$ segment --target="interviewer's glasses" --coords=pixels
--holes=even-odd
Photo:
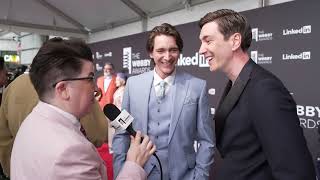
[[[54,89],[57,84],[58,83],[62,81],[72,81],[83,80],[87,80],[91,82],[94,82],[94,76],[90,76],[86,77],[74,78],[69,78],[63,79],[53,84],[52,86]]]

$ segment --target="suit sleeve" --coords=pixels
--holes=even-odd
[[[81,180],[104,180],[102,174],[106,175],[105,170],[104,173],[102,168],[105,168],[99,156],[95,150],[90,146],[85,146],[82,144],[76,144],[78,145],[73,145],[65,149],[63,153],[57,158],[53,166],[51,174],[47,176],[52,178],[50,179],[57,180],[63,180],[61,179],[68,180],[74,179]]]
[[[250,115],[257,135],[261,143],[264,152],[271,167],[272,173],[275,179],[288,180],[316,179],[311,156],[306,144],[302,129],[296,111],[296,105],[292,97],[280,81],[276,79],[265,79],[256,83],[254,87],[249,101]]]
[[[118,131],[120,132],[116,132],[114,136],[112,141],[113,155],[113,161],[114,177],[117,177],[121,168],[122,168],[126,159],[126,155],[130,145],[130,139],[129,134],[125,131]],[[130,79],[128,79],[124,93],[122,105],[122,109],[126,109],[129,113],[130,112],[129,97],[129,93]]]
[[[117,178],[115,179],[118,180],[144,180],[148,179],[145,177],[147,177],[146,173],[143,168],[139,166],[139,165],[135,163],[130,161],[126,161]]]
[[[206,84],[205,81],[201,92],[201,93],[198,105],[197,122],[197,139],[199,144],[200,142],[200,146],[198,149],[196,157],[196,161],[195,174],[194,179],[200,179],[205,180],[209,178],[209,174],[211,167],[213,163],[213,157],[214,153],[215,141],[213,130],[213,122],[211,118],[210,120],[209,113],[209,109]]]

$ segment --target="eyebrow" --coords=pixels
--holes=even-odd
[[[200,40],[204,40],[208,38],[208,35],[202,36],[202,38],[200,34],[199,38]]]

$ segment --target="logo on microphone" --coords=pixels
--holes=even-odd
[[[114,120],[110,123],[113,128],[115,128],[116,131],[122,130],[126,130],[131,123],[132,123],[134,118],[131,116],[130,115],[126,110],[123,110],[116,118],[115,120]]]

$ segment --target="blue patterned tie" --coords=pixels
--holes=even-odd
[[[165,95],[165,88],[166,82],[165,81],[161,81],[159,84],[159,86],[160,86],[158,95],[159,99],[163,99]]]

